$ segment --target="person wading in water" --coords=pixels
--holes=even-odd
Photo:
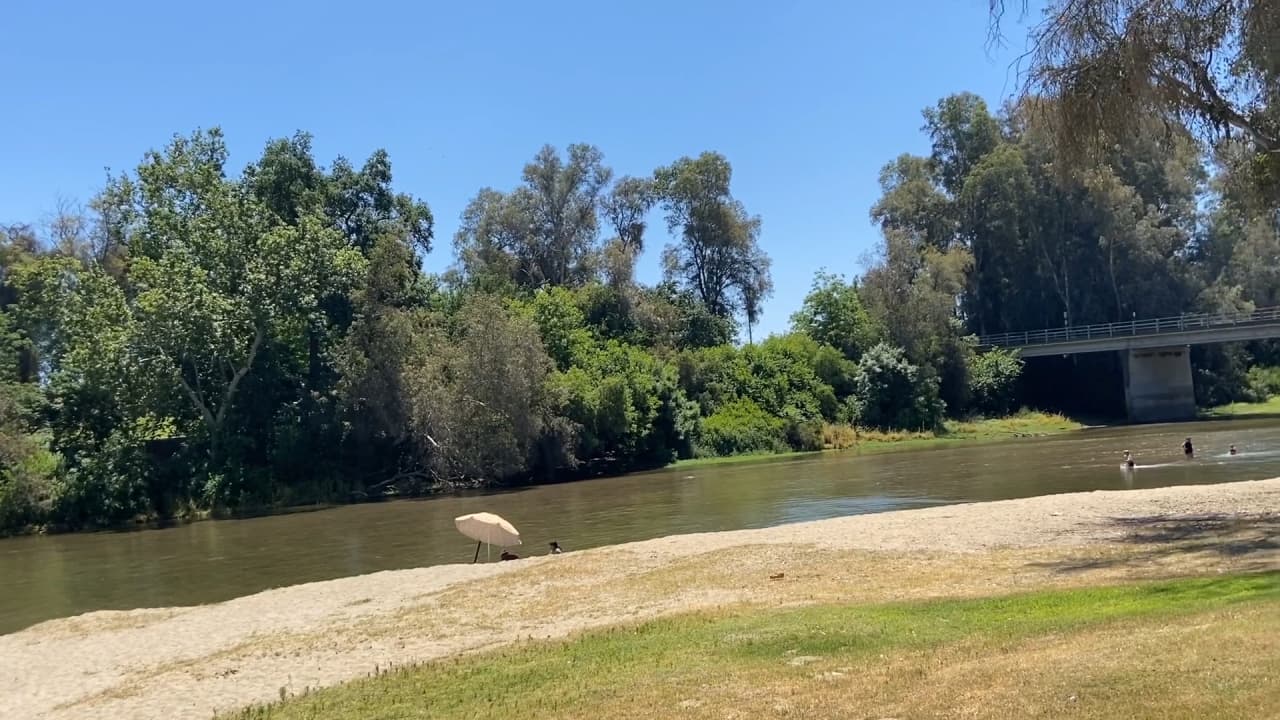
[[[1192,459],[1194,456],[1194,450],[1191,438],[1187,436],[1182,446],[1184,454],[1187,459]]]

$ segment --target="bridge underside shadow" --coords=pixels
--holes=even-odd
[[[1268,307],[1240,313],[1182,315],[1173,317],[988,335],[979,338],[979,347],[1016,349],[1025,358],[1118,353],[1122,372],[1126,414],[1131,422],[1157,422],[1191,419],[1196,416],[1195,392],[1190,357],[1190,346],[1280,338],[1280,307]]]

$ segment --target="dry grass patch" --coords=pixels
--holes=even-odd
[[[1273,718],[1280,704],[1280,572],[1033,593],[1006,597],[851,606],[821,606],[763,612],[743,610],[681,616],[579,636],[569,642],[541,643],[404,670],[235,715],[239,720],[347,718],[479,718],[520,716],[546,718],[904,717]]]
[[[1280,552],[1232,553],[1227,550],[1257,539],[1257,529],[1244,522],[1236,527],[1215,527],[1212,543],[1197,537],[1162,543],[1128,541],[1071,548],[1008,549],[982,553],[836,551],[807,545],[765,544],[735,547],[731,552],[699,554],[672,559],[620,549],[577,555],[572,563],[540,562],[502,576],[474,581],[420,597],[416,606],[313,634],[263,636],[236,649],[227,659],[233,667],[240,657],[299,657],[314,653],[338,656],[356,647],[387,647],[392,655],[425,658],[475,651],[529,639],[556,639],[580,631],[693,611],[737,606],[765,609],[836,603],[868,603],[949,598],[975,598],[998,594],[1192,576],[1205,573],[1251,572],[1280,567]]]

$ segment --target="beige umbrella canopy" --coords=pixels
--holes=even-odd
[[[473,562],[478,560],[479,549],[481,544],[494,545],[505,547],[522,544],[518,530],[509,522],[498,515],[486,512],[481,512],[455,517],[455,526],[464,536],[477,541],[476,553]]]

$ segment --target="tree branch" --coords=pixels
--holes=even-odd
[[[1226,123],[1249,134],[1262,150],[1270,152],[1280,147],[1280,139],[1268,135],[1257,129],[1255,125],[1240,113],[1221,95],[1210,76],[1207,67],[1197,66],[1195,71],[1199,85],[1209,100],[1204,100],[1190,92],[1190,88],[1182,85],[1183,92],[1191,94],[1190,101],[1197,103],[1203,113],[1218,121]],[[1175,78],[1169,82],[1177,82]]]
[[[211,432],[217,428],[215,417],[208,407],[203,401],[199,395],[186,380],[183,376],[180,366],[177,375],[181,386],[198,409]]]
[[[251,345],[243,366],[238,369],[224,392],[223,400],[218,410],[215,418],[216,422],[215,429],[220,428],[229,407],[240,383],[250,370],[257,354],[264,336],[262,328],[257,328]]]

